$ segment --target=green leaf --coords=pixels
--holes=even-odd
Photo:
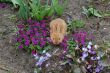
[[[51,48],[51,46],[49,45],[43,48],[46,50],[52,49]]]
[[[11,0],[12,4],[13,2],[14,7],[18,7],[15,5],[20,5],[18,1],[16,0]]]
[[[20,44],[18,41],[15,45],[16,50]]]
[[[89,12],[83,5],[82,9],[83,7],[83,13],[87,15],[88,15],[88,11]]]
[[[102,17],[102,16],[97,10],[93,8],[89,8],[88,11],[90,11],[94,16],[98,17]]]
[[[36,46],[38,50],[41,50],[41,47],[38,45]]]
[[[29,47],[32,51],[33,50],[35,49],[33,45],[31,43]]]
[[[84,26],[86,24],[81,20],[75,20],[71,23],[73,23],[73,26],[77,27],[75,28],[80,28]]]
[[[61,16],[63,14],[67,1],[68,0],[65,0],[63,4],[61,4],[60,5],[59,0],[52,0],[53,7],[55,11],[57,14],[57,15]]]

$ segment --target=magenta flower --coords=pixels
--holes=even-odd
[[[23,49],[23,45],[22,44],[18,46],[19,49]]]
[[[41,23],[41,24],[46,23],[46,20],[42,20]]]
[[[32,55],[36,55],[37,51],[36,53],[36,50],[32,50]]]
[[[22,39],[20,38],[16,38],[16,39],[20,44],[22,41]]]
[[[30,19],[29,19],[27,21],[29,24],[33,24],[34,21]]]
[[[46,41],[42,38],[40,40],[40,45],[42,48],[46,45]]]
[[[45,45],[46,47],[47,42],[49,42],[46,37],[50,34],[48,34],[49,29],[46,28],[46,21],[44,20],[40,22],[37,22],[33,20],[29,19],[27,20],[27,24],[30,24],[26,26],[25,26],[22,24],[18,25],[18,28],[19,30],[17,34],[18,35],[16,40],[18,40],[16,41],[20,44],[23,44],[23,46],[28,46],[27,47],[27,49],[30,45],[31,44],[35,47],[37,45],[38,45],[43,48]],[[22,47],[22,46],[18,46],[21,47]],[[21,39],[18,39],[19,38]]]
[[[81,31],[79,32],[74,34],[73,36],[75,41],[82,44],[83,45],[84,45],[86,40],[87,34],[86,32]]]
[[[32,38],[32,43],[33,45],[37,45],[38,44],[38,40],[33,37]]]
[[[25,33],[28,35],[30,35],[31,31],[29,30]]]
[[[41,47],[44,47],[46,45],[46,41],[42,41],[41,43]]]
[[[28,46],[30,45],[30,40],[26,40],[25,45]]]
[[[6,3],[0,3],[0,8],[4,8],[7,7]]]
[[[34,28],[34,31],[37,32],[39,30],[36,28]]]
[[[16,26],[20,29],[21,29],[25,27],[25,25],[21,24],[20,24]]]
[[[41,27],[44,28],[46,27],[46,24],[42,24]]]
[[[34,22],[34,25],[37,27],[41,25],[37,22]]]
[[[21,35],[25,33],[25,31],[23,30],[19,30],[19,34]]]

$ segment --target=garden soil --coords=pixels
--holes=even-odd
[[[12,7],[8,6],[8,7],[1,9],[0,10],[0,73],[33,73],[35,61],[34,61],[32,56],[24,51],[25,50],[20,49],[16,49],[15,46],[13,46],[15,43],[13,41],[15,34],[16,30],[14,29],[16,29],[16,25],[19,24],[14,20],[12,19],[12,15],[13,16],[17,14],[13,11]],[[86,18],[84,14],[82,14],[82,6],[87,6],[91,4],[87,2],[87,0],[69,0],[68,3],[70,5],[68,5],[62,18],[66,20],[67,20],[68,15],[69,15],[74,19],[79,19],[84,20],[86,24],[84,24],[86,25],[82,28],[77,29],[78,32],[78,30],[87,31],[88,33],[92,33],[95,37],[94,43],[95,41],[98,44],[103,45],[105,42],[110,43],[110,18],[108,17],[102,18],[98,18],[94,17]],[[92,4],[93,5],[100,11],[106,12],[106,11],[110,10],[110,5],[108,4],[104,4],[97,1],[99,0],[95,1]],[[109,64],[109,62],[106,63]],[[110,72],[109,70],[108,73]]]
[[[21,49],[19,49],[19,50],[15,48],[14,44],[15,44],[13,40],[14,40],[14,38],[16,30],[15,31],[16,27],[16,24],[19,24],[15,22],[16,21],[12,19],[12,15],[13,16],[17,13],[13,13],[13,11],[10,6],[5,7],[7,8],[0,9],[0,73],[33,73],[33,69],[35,61],[34,63],[32,56]]]

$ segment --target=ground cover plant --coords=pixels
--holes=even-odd
[[[76,31],[77,28],[81,28],[84,27],[85,23],[84,21],[80,20],[73,20],[69,22],[68,25],[68,32],[70,33]]]
[[[45,20],[39,21],[41,22],[34,21],[30,19],[31,20],[26,21],[28,22],[28,25],[21,24],[19,25],[18,26],[17,39],[16,37],[17,44],[15,45],[19,47],[18,48],[22,49],[26,49],[28,52],[37,51],[43,50],[44,47],[45,49],[47,45],[48,47],[49,42],[48,44],[49,31],[48,28],[44,28],[47,27],[47,24]]]

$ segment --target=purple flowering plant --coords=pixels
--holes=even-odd
[[[90,40],[88,43],[88,39],[89,40],[86,32],[81,31],[77,33],[76,32],[73,36],[73,39],[76,41],[77,45],[75,49],[75,57],[77,58],[77,62],[83,64],[84,65],[86,70],[87,70],[87,73],[91,73],[96,72],[94,73],[99,73],[103,70],[103,66],[100,64],[101,58],[101,56],[98,56],[98,53],[96,49],[95,45],[93,45],[93,44]]]
[[[47,45],[48,47],[49,42],[47,37],[49,37],[49,31],[47,25],[46,20],[43,20],[39,22],[29,19],[30,20],[27,20],[28,25],[21,24],[17,25],[18,29],[18,32],[15,34],[17,34],[16,41],[17,42],[16,45],[19,49],[24,49],[28,51],[29,52],[30,52],[34,53],[38,51],[42,51]]]
[[[5,3],[0,3],[0,9],[8,7],[7,6],[7,4]]]

